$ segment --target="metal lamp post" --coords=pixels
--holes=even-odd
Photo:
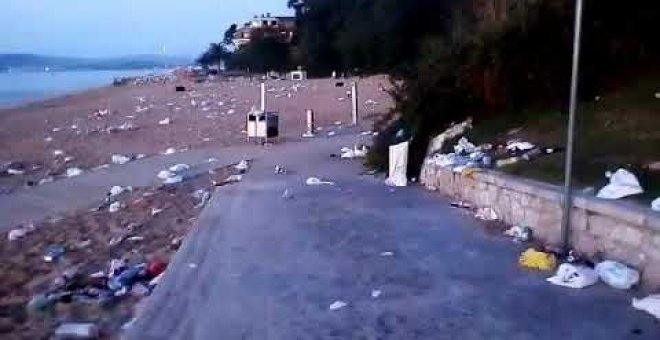
[[[580,47],[581,39],[583,0],[576,0],[573,53],[569,113],[565,167],[565,174],[562,221],[562,244],[564,251],[568,251],[570,247],[570,239],[569,241],[570,232],[572,201],[572,173],[574,148],[575,128],[578,84]]]

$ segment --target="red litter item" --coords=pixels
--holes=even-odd
[[[159,275],[165,271],[168,265],[169,264],[158,259],[153,259],[155,260],[150,261],[147,266],[147,273],[148,277],[153,278]]]

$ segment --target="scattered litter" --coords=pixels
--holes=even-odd
[[[167,149],[163,152],[161,153],[164,155],[168,155],[173,154],[177,152],[175,148],[169,148]]]
[[[206,160],[208,164],[209,163],[217,162],[219,160],[216,158],[212,157],[210,158],[209,158]]]
[[[614,174],[606,173],[606,177],[610,178],[610,183],[604,187],[598,192],[597,197],[603,199],[618,199],[629,196],[643,193],[644,191],[635,175],[625,169],[619,168]]]
[[[225,179],[225,183],[230,183],[241,182],[242,180],[242,175],[230,175]]]
[[[68,168],[66,172],[66,177],[73,177],[81,175],[83,172],[84,171],[78,168]]]
[[[54,339],[95,339],[99,337],[99,328],[95,324],[91,323],[63,323],[57,327],[54,333]]]
[[[371,99],[369,99],[365,101],[365,105],[376,105],[379,104],[375,101]]]
[[[327,134],[328,137],[331,137],[336,135],[336,132],[334,131],[329,131]]]
[[[172,123],[172,119],[169,117],[159,121],[158,124],[161,125],[168,125]]]
[[[355,145],[353,149],[345,147],[341,149],[341,158],[349,159],[362,158],[366,157],[368,152],[368,148],[364,145],[360,148],[356,147]]]
[[[521,226],[514,226],[504,232],[504,235],[509,236],[513,238],[514,242],[520,243],[531,242],[533,233],[532,229],[526,226],[525,227]]]
[[[613,261],[603,261],[596,265],[595,269],[601,280],[610,286],[619,289],[626,290],[637,284],[640,278],[639,272],[620,263]]]
[[[660,212],[660,197],[659,197],[654,200],[653,200],[651,204],[651,208],[653,211]]]
[[[289,189],[285,189],[285,190],[282,195],[281,198],[285,200],[288,200],[293,198],[293,194]]]
[[[119,154],[115,154],[111,156],[111,162],[114,164],[122,165],[127,163],[131,161],[131,158],[127,156]]]
[[[474,216],[479,219],[481,220],[488,221],[493,221],[498,220],[498,215],[494,209],[489,207],[484,207],[486,208],[478,208]]]
[[[21,175],[25,173],[25,171],[24,170],[20,170],[11,168],[9,168],[6,170],[7,174],[12,175]]]
[[[207,204],[211,197],[211,195],[209,191],[202,189],[197,189],[192,195],[193,197],[199,201],[195,206],[195,208],[199,208],[203,207]]]
[[[458,208],[469,209],[473,206],[469,203],[464,201],[455,201],[457,202],[452,202],[449,204],[453,207]]]
[[[50,263],[57,262],[65,253],[65,248],[59,245],[52,245],[47,248],[45,253],[43,257],[44,261]]]
[[[117,196],[125,192],[130,191],[128,192],[132,191],[133,188],[130,186],[125,187],[119,186],[114,186],[110,189],[109,194],[112,197]]]
[[[199,266],[195,263],[190,263],[189,262],[188,267],[192,269],[195,269]]]
[[[250,162],[247,160],[241,160],[239,163],[234,166],[234,168],[242,173],[244,173],[248,170],[250,166]]]
[[[55,150],[52,152],[54,156],[59,156],[64,155],[64,151],[62,150]]]
[[[107,212],[114,213],[118,211],[122,208],[122,206],[121,202],[115,202],[111,204],[110,204]]]
[[[314,177],[308,177],[306,181],[306,185],[310,186],[327,185],[335,185],[335,183],[330,181],[324,181],[318,178]]]
[[[533,149],[537,147],[533,144],[528,142],[520,141],[511,141],[507,143],[507,150],[512,151],[528,151]]]
[[[338,300],[334,302],[329,306],[329,310],[331,310],[332,311],[341,309],[347,306],[348,304],[345,302]]]
[[[555,285],[564,287],[580,289],[593,285],[598,282],[598,275],[595,270],[586,266],[576,265],[568,263],[565,263],[560,265],[555,275],[545,280]]]
[[[542,270],[554,270],[557,264],[557,260],[554,254],[538,251],[532,248],[530,248],[521,254],[519,261],[519,265],[526,268]]]
[[[30,233],[36,230],[36,228],[34,224],[30,223],[23,226],[9,231],[8,234],[8,240],[11,241],[15,241],[24,237]]]
[[[185,171],[190,169],[190,166],[187,164],[177,164],[175,165],[168,168],[170,169],[168,169],[170,172],[177,173]]]
[[[380,256],[385,257],[390,257],[394,255],[394,253],[389,251],[384,251],[386,252],[382,252],[381,251]]]
[[[380,297],[381,293],[382,294],[381,290],[372,290],[371,295],[371,297],[375,299],[379,297]]]
[[[409,142],[403,142],[389,147],[389,176],[385,182],[386,185],[391,186],[403,187],[407,186],[407,176],[408,156]]]
[[[636,309],[644,311],[654,316],[655,318],[660,319],[660,294],[651,295],[641,299],[632,298],[632,306]],[[659,94],[656,98],[660,98]]]
[[[164,180],[163,179],[163,184],[169,185],[176,184],[183,182],[183,177],[180,175],[174,175],[170,177],[169,177]]]
[[[8,232],[8,236],[7,236],[9,241],[15,241],[20,239],[26,236],[28,233],[25,229],[21,228],[16,228],[18,229],[13,229]]]
[[[275,170],[275,174],[278,174],[283,175],[287,174],[287,170],[283,167],[278,165],[276,165]]]
[[[151,215],[154,216],[158,215],[159,214],[164,211],[164,209],[156,208],[152,208],[151,211]]]
[[[43,178],[39,180],[38,185],[41,185],[55,181],[53,180],[55,179],[51,176],[49,176],[44,178]]]

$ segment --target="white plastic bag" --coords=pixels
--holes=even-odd
[[[618,169],[612,176],[608,176],[610,179],[610,183],[604,187],[598,192],[597,197],[603,199],[618,199],[629,196],[643,193],[644,192],[637,178],[630,172],[624,169]]]
[[[634,298],[632,300],[632,306],[636,309],[640,310],[645,311],[652,315],[658,319],[660,319],[660,294],[655,294],[642,299],[638,299]]]
[[[555,275],[546,279],[549,282],[559,286],[578,289],[587,287],[595,284],[598,280],[598,275],[596,271],[588,267],[575,265],[566,263],[560,265]]]
[[[651,204],[651,208],[653,211],[660,212],[660,197],[658,198],[656,198]]]
[[[626,290],[638,283],[640,277],[639,272],[620,263],[613,261],[604,261],[598,264],[597,264],[595,269],[602,281],[614,288]]]
[[[401,187],[407,186],[407,170],[408,156],[409,142],[404,142],[389,147],[389,176],[385,183],[387,185]]]

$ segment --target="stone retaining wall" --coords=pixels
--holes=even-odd
[[[574,199],[570,239],[573,247],[580,252],[592,256],[597,253],[601,253],[608,259],[616,260],[641,270],[644,288],[651,290],[660,289],[660,215],[650,209],[628,202],[602,200],[578,194]],[[420,180],[428,188],[472,203],[478,207],[492,207],[506,224],[528,226],[533,229],[535,237],[551,245],[560,245],[561,241],[562,192],[560,187],[535,181],[515,177],[493,171],[483,171],[467,176],[427,163],[423,168]]]

